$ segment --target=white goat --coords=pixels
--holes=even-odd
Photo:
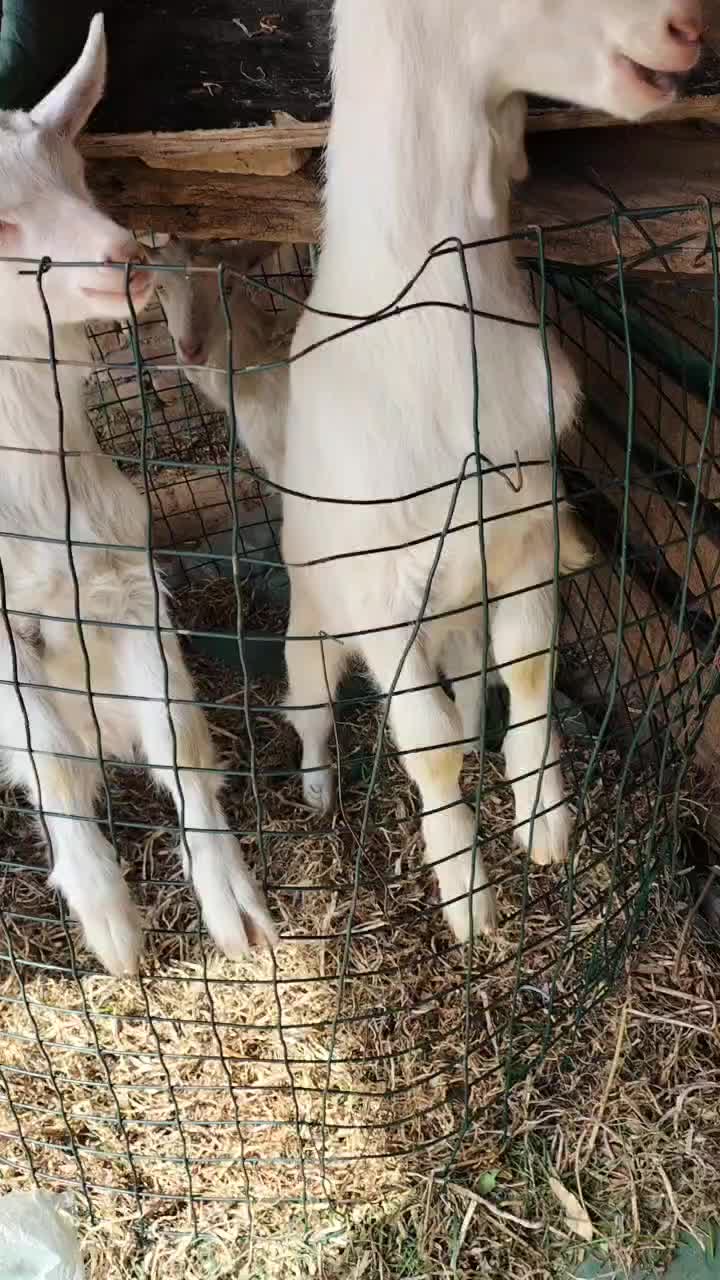
[[[292,300],[279,314],[262,307],[237,273],[249,274],[273,252],[273,245],[259,242],[208,242],[197,245],[171,238],[164,247],[151,251],[151,259],[157,266],[177,268],[158,272],[157,289],[179,360],[189,380],[197,386],[215,406],[228,412],[228,322],[220,290],[220,279],[216,269],[221,262],[232,269],[223,276],[232,337],[233,397],[238,430],[252,458],[277,482],[282,464],[289,375],[287,366],[281,363],[289,357],[291,338],[299,312]],[[274,366],[257,372],[240,372],[258,365]]]
[[[11,258],[129,263],[138,259],[138,247],[130,236],[94,207],[74,141],[102,94],[107,60],[102,15],[95,15],[82,56],[70,72],[31,113],[0,113],[0,273],[3,291],[0,349],[14,360],[0,362],[0,447],[5,450],[0,478],[0,647],[2,665],[0,742],[9,780],[27,790],[44,816],[43,827],[52,847],[52,881],[79,919],[89,945],[111,973],[135,971],[141,942],[139,922],[113,849],[99,828],[94,811],[102,782],[97,753],[130,759],[139,745],[158,783],[171,793],[180,817],[183,855],[212,938],[230,957],[244,952],[249,940],[274,939],[274,928],[217,799],[222,782],[204,713],[192,704],[193,686],[169,620],[162,586],[145,551],[149,516],[144,498],[98,449],[84,415],[83,380],[88,361],[84,324],[89,318],[128,317],[124,270],[109,266],[52,268],[41,279],[52,319],[62,409],[56,401],[47,326],[34,271],[21,273]],[[131,272],[130,291],[138,310],[148,302],[155,284],[151,272]]]
[[[528,323],[527,328],[478,317],[473,321],[479,368],[479,410],[474,423],[467,296],[457,251],[436,254],[401,302],[411,310],[397,316],[390,305],[420,267],[430,247],[453,235],[465,243],[505,235],[508,229],[509,179],[522,165],[519,126],[522,92],[570,99],[635,120],[672,99],[678,80],[699,58],[701,14],[696,0],[472,0],[335,0],[334,105],[328,150],[324,240],[310,303],[326,315],[304,312],[293,343],[293,355],[315,348],[292,365],[284,483],[319,500],[284,497],[283,545],[291,576],[291,615],[287,647],[290,717],[302,739],[305,796],[312,805],[328,809],[334,796],[328,744],[331,698],[348,650],[359,649],[384,695],[392,694],[389,720],[406,767],[422,794],[426,856],[436,872],[448,919],[459,940],[495,927],[494,895],[475,844],[474,816],[462,801],[459,783],[463,742],[476,736],[477,680],[487,649],[481,601],[492,603],[492,648],[511,700],[511,726],[505,742],[506,765],[514,790],[518,838],[539,864],[565,858],[572,820],[563,795],[558,740],[547,718],[552,678],[555,547],[548,376],[536,318],[508,244],[491,244],[465,252],[474,308]],[[552,392],[558,434],[572,426],[579,402],[578,379],[551,335]],[[559,562],[566,571],[587,561],[567,507],[558,507]],[[345,328],[331,313],[368,317],[389,306],[388,317],[318,348],[313,345]],[[484,564],[480,552],[474,426],[481,437]],[[522,483],[518,493],[495,468],[511,465],[518,453],[522,461]],[[455,704],[437,685],[438,667],[457,683]],[[457,488],[467,458],[469,475]],[[459,309],[424,305],[439,301]]]

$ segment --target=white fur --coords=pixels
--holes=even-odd
[[[156,589],[145,549],[148,515],[145,500],[107,457],[100,456],[83,408],[83,380],[88,361],[84,322],[93,318],[128,315],[123,271],[105,267],[51,269],[44,279],[59,360],[59,377],[70,504],[67,512],[59,444],[59,422],[45,320],[34,275],[19,275],[17,263],[0,262],[3,313],[0,319],[0,351],[19,359],[0,362],[0,548],[7,613],[0,618],[0,742],[9,779],[26,789],[41,810],[52,853],[52,881],[80,921],[89,945],[111,973],[134,972],[141,946],[140,924],[112,847],[95,818],[97,800],[103,805],[94,712],[99,722],[102,756],[131,759],[137,747],[151,764],[156,782],[170,792],[183,819],[182,848],[211,936],[230,957],[245,951],[249,937],[273,940],[275,931],[218,800],[223,777],[212,772],[217,762],[205,717],[192,703],[193,687],[175,635],[164,634],[159,645],[154,626],[170,627],[163,582]],[[94,18],[85,51],[72,71],[32,114],[0,114],[0,254],[36,259],[128,262],[138,254],[133,238],[94,208],[74,140],[103,91],[106,50],[101,17]],[[148,300],[155,284],[149,271],[130,286],[139,310]],[[88,671],[77,626],[72,564],[76,572]],[[181,785],[175,781],[172,720]],[[68,513],[74,545],[70,552],[65,541]],[[170,700],[163,701],[166,670]]]
[[[261,243],[208,242],[196,245],[171,239],[168,244],[152,253],[152,260],[157,264],[185,269],[158,272],[157,287],[171,336],[187,377],[218,407],[228,412],[228,320],[220,294],[220,278],[215,268],[222,262],[231,269],[223,277],[232,338],[233,398],[238,431],[252,457],[271,479],[279,481],[282,464],[289,378],[288,367],[282,363],[289,356],[291,337],[299,312],[292,302],[278,314],[262,307],[258,298],[253,298],[238,273],[247,274],[268,256],[274,246]],[[254,373],[251,369],[263,365],[273,366]]]
[[[292,606],[287,649],[291,718],[302,738],[306,797],[324,808],[333,802],[328,745],[330,702],[347,652],[359,649],[384,693],[394,689],[389,718],[406,766],[422,793],[427,858],[436,871],[448,918],[459,940],[471,935],[468,894],[473,885],[473,930],[492,929],[496,910],[481,856],[473,860],[474,819],[460,797],[460,741],[476,736],[477,674],[484,662],[481,599],[515,593],[493,605],[492,650],[511,695],[511,724],[504,751],[515,794],[517,835],[540,863],[564,858],[572,819],[563,798],[558,739],[547,720],[552,665],[532,658],[551,649],[553,626],[555,561],[551,465],[524,466],[519,494],[497,473],[483,481],[487,585],[479,549],[477,480],[463,482],[436,573],[431,568],[454,495],[452,486],[415,498],[378,504],[458,478],[474,447],[470,336],[467,314],[421,305],[433,301],[466,304],[459,256],[437,256],[402,301],[421,308],[387,318],[302,356],[292,365],[284,483],[321,500],[284,497],[283,545],[291,576]],[[521,125],[523,92],[560,96],[635,119],[662,103],[663,93],[645,83],[627,59],[663,70],[686,71],[697,59],[698,45],[668,24],[700,20],[695,0],[406,0],[336,0],[333,65],[335,98],[328,152],[324,242],[310,302],[321,311],[367,316],[387,306],[413,276],[431,246],[451,235],[468,242],[507,233],[510,178],[524,171]],[[480,452],[498,466],[551,458],[549,387],[539,332],[478,318],[475,323],[479,368]],[[466,251],[475,308],[528,321],[536,320],[507,244]],[[550,339],[557,432],[570,428],[578,406],[578,381],[561,348]],[[293,342],[293,356],[345,327],[332,317],[305,312]],[[459,683],[456,704],[436,686],[438,666]],[[420,632],[405,657],[427,584],[432,585]],[[582,558],[567,519],[565,562]],[[475,605],[452,622],[425,619]],[[343,642],[292,639],[365,633]],[[323,503],[322,498],[353,500],[359,505]]]

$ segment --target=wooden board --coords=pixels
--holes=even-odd
[[[533,176],[518,192],[513,207],[513,227],[518,229],[537,224],[556,229],[546,235],[546,254],[562,261],[613,263],[616,250],[607,224],[576,230],[567,225],[611,211],[615,200],[635,208],[688,204],[691,210],[667,219],[654,219],[644,229],[665,246],[682,236],[690,237],[689,243],[671,259],[674,271],[708,272],[711,262],[706,252],[707,214],[700,197],[720,203],[720,128],[694,124],[545,135],[532,139],[530,148]],[[88,166],[91,183],[102,202],[118,220],[138,231],[153,230],[197,237],[234,237],[313,243],[319,235],[320,211],[316,171],[313,166],[286,177],[259,177],[228,173],[160,172],[134,160],[93,161]],[[624,218],[620,226],[625,254],[647,252],[644,234]],[[537,243],[531,237],[519,244],[519,252],[536,253]],[[665,271],[663,262],[651,257],[643,266],[650,271]]]
[[[302,126],[326,123],[330,109],[328,26],[332,0],[183,0],[110,0],[106,7],[110,54],[109,94],[92,121],[93,134],[135,134],[153,131],[268,129],[278,111],[290,114]],[[684,114],[717,116],[720,111],[720,62],[710,55],[703,69],[690,83],[688,100],[674,109]],[[608,123],[603,115],[545,102],[532,104],[532,128],[560,129],[571,123],[586,126]],[[720,29],[718,0],[708,0],[714,37]]]
[[[579,130],[533,138],[530,145],[531,179],[517,191],[513,209],[514,229],[536,224],[556,230],[546,237],[546,254],[559,260],[586,263],[615,262],[616,250],[608,224],[564,230],[564,226],[612,212],[614,207],[641,210],[689,206],[686,212],[644,220],[635,227],[629,217],[620,219],[619,229],[624,256],[644,255],[643,270],[667,274],[667,270],[705,273],[713,269],[708,248],[708,201],[720,205],[720,126],[694,122],[586,132]],[[680,250],[669,252],[665,263],[652,252],[648,237],[658,245],[670,246],[683,237],[687,242]]]
[[[268,240],[278,242],[311,243],[317,240],[320,224],[320,211],[317,178],[313,169],[284,177],[156,170],[136,160],[113,160],[89,163],[88,170],[90,185],[103,206],[120,222],[139,234],[146,231],[167,232],[200,239],[216,237]]]

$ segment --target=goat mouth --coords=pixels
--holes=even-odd
[[[674,99],[682,87],[687,77],[687,73],[675,72],[648,67],[623,54],[619,53],[617,59],[620,66],[633,81],[652,93],[660,101]]]

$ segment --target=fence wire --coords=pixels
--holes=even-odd
[[[560,442],[554,458],[556,543],[560,476],[598,546],[591,568],[562,576],[555,555],[557,681],[552,708],[563,738],[566,788],[577,818],[567,867],[534,869],[515,847],[512,793],[499,750],[508,727],[507,697],[486,671],[474,673],[485,694],[483,734],[465,760],[463,788],[501,907],[498,937],[463,948],[449,934],[419,845],[420,806],[386,728],[389,704],[354,667],[331,703],[339,804],[333,818],[321,818],[303,807],[295,737],[284,718],[283,648],[310,638],[286,633],[289,584],[278,546],[284,488],[243,453],[243,413],[218,414],[186,380],[157,308],[125,328],[92,325],[87,409],[100,447],[135,481],[149,504],[148,544],[125,550],[150,559],[173,587],[173,618],[224,761],[228,822],[261,880],[283,939],[277,951],[232,964],[211,948],[173,851],[188,835],[142,763],[114,761],[95,718],[104,788],[98,815],[143,912],[146,947],[139,977],[113,980],[103,972],[47,883],[47,852],[37,839],[26,794],[5,790],[0,845],[0,1162],[9,1184],[74,1189],[90,1221],[132,1222],[140,1232],[212,1230],[229,1218],[253,1235],[296,1219],[309,1228],[314,1208],[391,1195],[401,1169],[461,1176],[473,1163],[481,1134],[511,1137],[519,1088],[551,1056],[560,1074],[584,1022],[621,975],[652,914],[659,890],[680,891],[703,765],[713,762],[718,679],[719,464],[715,450],[718,328],[718,269],[714,222],[708,210],[705,276],[685,276],[689,237],[680,230],[687,208],[614,213],[585,225],[612,247],[591,269],[553,260],[553,231],[525,236],[524,262],[541,344],[555,331],[581,370],[587,402],[576,433]],[[543,458],[489,457],[476,414],[476,445],[457,476],[437,477],[449,511],[446,526],[419,540],[443,552],[462,478],[500,472],[513,487]],[[267,307],[281,308],[311,281],[308,259],[299,249],[294,270],[266,268],[252,283]],[[368,324],[402,325],[416,277],[378,316],[339,316],[335,341],[349,342]],[[73,533],[59,393],[58,452],[78,634],[84,632]],[[48,620],[41,608],[10,608],[3,562],[0,591],[5,633]],[[468,372],[476,391],[483,364],[468,296]],[[457,256],[459,275],[488,245],[447,242],[433,252]],[[65,267],[47,262],[18,266],[36,273],[40,307],[48,273]],[[429,581],[421,615],[403,622],[418,632],[428,615]],[[313,636],[323,650],[357,636]],[[50,321],[48,359],[61,392]],[[108,620],[110,633],[136,625],[119,616]],[[168,681],[158,715],[173,715]],[[162,652],[165,630],[158,617],[152,629]],[[218,297],[224,299],[225,267],[217,268]],[[94,703],[88,656],[84,694]],[[107,363],[110,352],[125,349],[123,363]],[[637,248],[621,251],[631,227]],[[476,312],[499,325],[518,321]],[[232,313],[224,304],[231,352]],[[227,369],[230,388],[244,373]]]

